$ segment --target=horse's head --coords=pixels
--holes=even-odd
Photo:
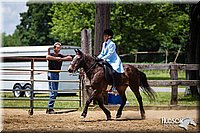
[[[84,57],[83,59],[84,54],[78,49],[75,49],[76,55],[73,59],[68,68],[68,71],[71,73],[75,72],[80,68],[82,67],[84,62]]]

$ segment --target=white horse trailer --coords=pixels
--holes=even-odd
[[[2,83],[2,89],[9,90],[13,90],[14,96],[19,97],[24,95],[28,97],[30,96],[30,91],[15,91],[24,89],[29,90],[31,89],[31,82],[29,81],[22,81],[25,80],[30,79],[31,73],[30,71],[17,71],[18,70],[26,70],[31,69],[31,61],[23,60],[15,60],[15,58],[36,58],[34,59],[41,58],[46,58],[46,56],[49,52],[53,52],[53,47],[49,46],[25,46],[21,47],[2,47],[1,50],[1,55],[2,59],[1,66],[3,70],[2,73],[1,77],[3,82]],[[39,81],[40,80],[47,80],[48,61],[44,60],[40,60],[42,61],[35,61],[34,64],[34,70],[36,70],[34,73],[34,79]],[[76,94],[79,88],[79,83],[77,82],[59,82],[59,94]],[[48,82],[36,82],[35,80],[34,85],[34,94],[41,93],[48,93],[49,88],[48,86]],[[64,55],[75,55],[74,49],[80,49],[80,47],[72,46],[62,46],[62,48],[60,52]],[[71,80],[78,81],[79,79],[78,75],[72,75],[67,72],[60,72],[60,80]],[[63,61],[61,71],[66,71],[69,65],[70,61]],[[16,81],[3,81],[5,79],[9,79],[14,80]],[[16,71],[11,70],[13,71],[8,70],[11,69],[16,69]],[[45,91],[40,91],[43,90]]]

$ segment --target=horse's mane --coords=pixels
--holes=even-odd
[[[90,56],[92,55],[87,54],[83,54],[83,57],[84,59],[87,64],[96,59],[95,58],[95,57]]]

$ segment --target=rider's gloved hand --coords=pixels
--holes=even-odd
[[[103,61],[103,59],[99,58],[96,57],[95,60],[97,62]]]

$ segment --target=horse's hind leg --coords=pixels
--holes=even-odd
[[[105,106],[103,104],[103,99],[102,95],[101,95],[97,97],[97,100],[100,108],[103,110],[107,117],[107,120],[111,120],[111,114],[109,110],[105,108]]]
[[[130,87],[131,89],[134,93],[136,97],[140,107],[141,118],[144,119],[145,119],[145,112],[143,106],[142,98],[139,91],[139,86],[135,86],[133,89],[133,86]]]
[[[117,87],[118,92],[120,96],[122,102],[117,112],[116,117],[116,118],[120,118],[122,114],[122,111],[126,103],[127,99],[125,93],[125,89],[126,91],[127,86],[119,86],[121,87]]]

